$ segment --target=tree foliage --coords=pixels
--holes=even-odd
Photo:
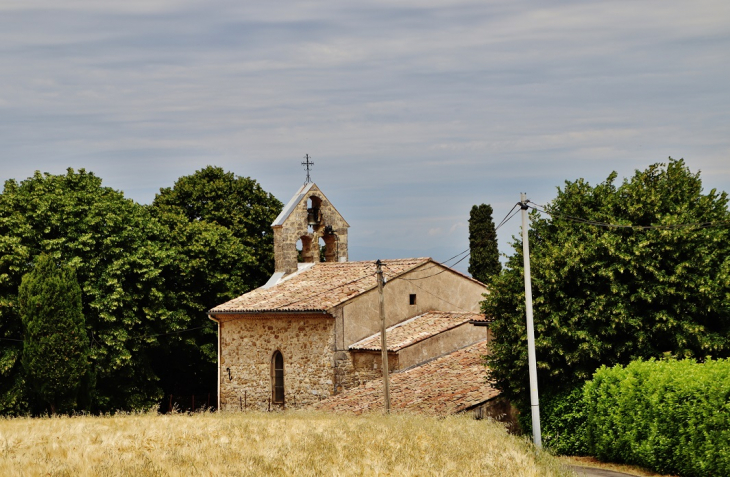
[[[262,244],[271,238],[253,229],[231,229],[219,223],[183,214],[176,205],[143,206],[125,198],[121,192],[102,186],[102,181],[92,173],[69,169],[65,175],[39,174],[20,182],[8,180],[0,197],[0,414],[28,412],[28,384],[20,362],[23,331],[17,304],[17,295],[22,276],[29,271],[34,258],[43,253],[74,268],[82,291],[82,307],[90,343],[90,358],[96,377],[91,410],[139,409],[158,404],[167,393],[189,393],[215,390],[215,329],[204,311],[260,284],[264,265],[257,259],[266,255],[235,234],[249,232],[257,236],[247,241]],[[236,198],[260,215],[275,218],[282,206],[251,181],[252,196],[237,193]],[[211,210],[242,209],[244,205],[235,206],[230,198],[223,204],[214,202],[229,195],[210,192],[208,200],[198,199]],[[227,187],[225,182],[214,182],[221,187]]]
[[[615,185],[616,173],[594,188],[582,179],[566,183],[546,209],[550,215],[531,212],[530,246],[539,388],[550,392],[568,388],[587,380],[600,365],[625,364],[637,358],[657,357],[667,353],[680,357],[727,357],[730,351],[730,218],[727,193],[703,192],[699,173],[691,173],[683,161],[670,159],[668,164],[656,164]],[[487,358],[491,376],[507,397],[525,410],[528,397],[528,382],[523,275],[522,242],[515,237],[513,255],[509,258],[506,271],[492,282],[491,292],[483,303],[483,310],[495,320],[492,354]],[[573,218],[603,223],[649,227],[605,227],[578,221]]]
[[[499,255],[497,238],[494,221],[492,216],[493,212],[491,205],[483,204],[473,206],[470,212],[469,227],[469,233],[470,259],[468,271],[475,279],[487,284],[491,279],[499,274],[501,270],[501,264],[499,260]]]
[[[21,334],[17,295],[21,278],[30,268],[33,258],[43,253],[74,268],[82,291],[82,306],[91,343],[91,360],[96,374],[95,409],[129,409],[152,405],[162,394],[147,351],[158,344],[156,339],[143,337],[158,334],[183,325],[175,322],[181,318],[166,306],[169,300],[160,269],[174,260],[174,254],[160,245],[166,231],[143,207],[124,197],[122,193],[101,185],[101,179],[83,169],[77,172],[69,169],[65,175],[37,174],[19,183],[14,180],[6,181],[0,204],[0,303],[0,337],[17,339]],[[22,402],[17,393],[23,387],[16,384],[25,378],[19,365],[20,346],[6,340],[3,351],[5,362],[2,372],[0,390],[16,391],[16,395],[4,395],[1,402],[9,403],[3,412],[22,411]]]
[[[91,377],[89,354],[89,341],[82,311],[81,290],[72,268],[64,265],[59,265],[49,256],[44,254],[38,257],[32,270],[23,277],[18,293],[18,303],[24,331],[22,358],[22,366],[33,395],[50,408],[51,413],[70,411],[78,407],[79,402],[84,403],[82,392],[88,394]]]
[[[169,394],[186,395],[208,392],[216,377],[217,343],[216,330],[205,313],[208,309],[264,284],[273,271],[273,236],[270,226],[281,210],[283,204],[270,194],[265,192],[255,180],[235,175],[218,167],[209,166],[190,175],[179,178],[172,188],[162,188],[149,208],[151,212],[169,232],[165,239],[166,247],[174,253],[174,265],[162,271],[168,287],[174,296],[176,310],[185,316],[186,327],[191,330],[183,334],[172,334],[162,338],[162,346],[155,351],[155,362],[166,371],[160,374],[162,385]]]
[[[217,224],[227,229],[246,247],[251,251],[254,259],[241,265],[249,284],[256,286],[263,285],[272,273],[274,261],[272,223],[284,205],[270,194],[264,191],[256,181],[250,178],[237,176],[218,167],[208,166],[190,175],[179,178],[172,188],[162,188],[154,200],[152,206],[156,210],[181,214],[191,222],[203,221],[212,224]]]

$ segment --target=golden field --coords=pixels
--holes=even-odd
[[[0,471],[1,475],[104,476],[270,475],[395,476],[459,475],[534,476],[572,475],[555,458],[546,453],[536,451],[525,439],[508,435],[500,424],[489,421],[476,421],[468,417],[434,418],[407,414],[354,416],[298,411],[274,413],[208,413],[159,415],[155,412],[96,417],[0,418]]]

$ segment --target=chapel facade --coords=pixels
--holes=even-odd
[[[348,237],[349,225],[316,185],[310,182],[301,187],[274,222],[275,271],[264,286],[215,307],[207,313],[218,325],[218,410],[237,410],[317,407],[323,409],[361,412],[382,407],[382,378],[379,301],[375,261],[348,262]],[[428,258],[382,260],[388,362],[391,373],[391,399],[393,407],[442,414],[484,409],[499,394],[487,382],[482,356],[488,353],[488,322],[479,311],[479,304],[487,290],[484,284]]]

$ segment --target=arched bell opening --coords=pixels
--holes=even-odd
[[[325,255],[326,245],[324,240],[323,237],[319,237],[318,242],[318,260],[319,262],[323,262],[327,261]]]
[[[312,237],[306,236],[301,236],[297,243],[297,247],[298,263],[310,263],[315,261],[314,255],[312,251]]]
[[[307,201],[307,223],[308,227],[313,228],[319,227],[321,223],[322,219],[321,214],[321,198],[314,196],[310,196]]]
[[[329,234],[325,234],[320,240],[322,244],[321,247],[321,251],[322,261],[331,262],[336,262],[338,259],[337,254],[338,256],[337,244],[338,246],[337,237],[334,233]]]

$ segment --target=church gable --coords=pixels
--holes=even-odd
[[[323,248],[324,262],[346,262],[348,258],[347,231],[349,225],[318,187],[313,182],[302,186],[281,212],[272,225],[274,232],[275,264],[275,273],[289,274],[297,271],[299,263],[313,263],[320,262],[320,256]]]

